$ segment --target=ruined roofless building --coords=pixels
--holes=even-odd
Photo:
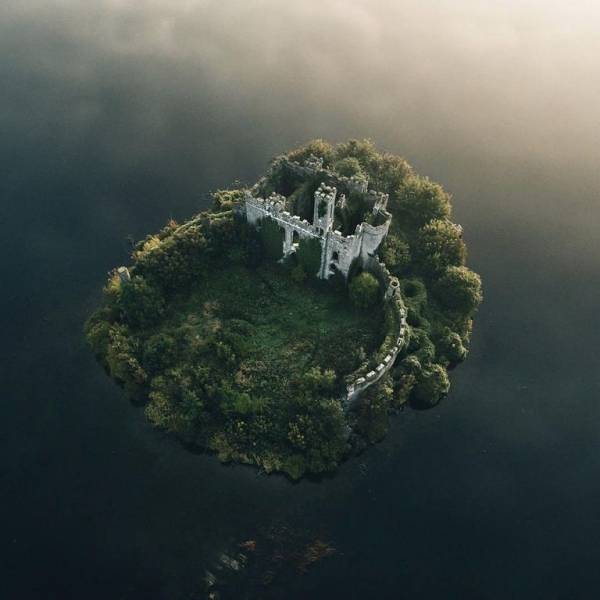
[[[341,176],[323,167],[322,160],[312,156],[302,164],[280,157],[272,167],[281,170],[301,179],[313,178],[321,182],[314,194],[313,219],[311,223],[289,212],[287,208],[290,204],[285,197],[274,192],[266,199],[259,196],[260,182],[251,190],[246,192],[243,210],[249,223],[259,226],[262,219],[269,218],[276,222],[284,231],[283,250],[283,258],[295,252],[301,239],[306,238],[317,238],[321,245],[321,257],[319,269],[316,275],[322,279],[329,279],[337,270],[346,278],[354,261],[358,260],[364,269],[375,259],[377,249],[388,233],[392,216],[386,209],[388,196],[368,189],[368,182],[363,178],[350,178]],[[338,189],[364,195],[372,209],[371,223],[363,222],[357,225],[353,234],[345,236],[338,230],[334,230],[334,222],[336,205],[343,210],[346,204],[346,196],[342,193],[338,198]]]

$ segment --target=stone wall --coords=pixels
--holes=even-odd
[[[391,215],[386,209],[388,195],[371,190],[367,191],[368,182],[362,178],[351,178],[343,177],[323,167],[322,160],[312,156],[304,164],[300,164],[281,156],[273,165],[274,169],[288,169],[297,175],[304,177],[321,176],[323,180],[314,197],[313,224],[285,211],[286,198],[274,193],[267,199],[260,198],[258,194],[259,186],[255,186],[245,197],[245,209],[248,222],[256,224],[262,219],[267,217],[276,221],[284,230],[283,256],[286,256],[296,250],[293,240],[295,231],[300,237],[315,237],[320,240],[322,249],[320,266],[317,276],[326,280],[338,271],[347,277],[353,262],[358,258],[363,265],[374,256],[377,249],[387,234],[391,223]],[[378,225],[364,222],[358,225],[353,235],[343,236],[341,232],[333,229],[334,214],[337,192],[337,188],[332,186],[331,181],[372,197],[374,219],[384,222]],[[343,195],[340,200],[345,202]]]
[[[393,328],[387,334],[383,344],[378,353],[380,355],[387,345],[391,335],[394,340],[393,345],[387,350],[375,368],[365,373],[359,370],[349,377],[346,389],[346,393],[342,400],[343,405],[346,410],[352,407],[360,396],[370,387],[380,381],[391,369],[394,365],[398,355],[407,344],[409,332],[406,317],[407,312],[401,297],[399,282],[397,278],[392,275],[384,264],[375,256],[365,267],[376,276],[383,287],[385,307],[393,312],[394,319]]]

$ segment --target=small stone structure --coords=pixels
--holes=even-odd
[[[386,208],[388,195],[373,191],[368,191],[368,181],[362,178],[350,178],[342,177],[322,167],[322,162],[313,157],[302,165],[285,159],[280,159],[290,171],[301,176],[320,176],[324,179],[314,195],[313,223],[290,213],[286,208],[287,202],[285,197],[275,193],[266,199],[258,196],[256,187],[246,192],[243,210],[248,222],[259,226],[261,220],[268,218],[273,220],[284,230],[283,253],[284,258],[297,250],[298,243],[294,239],[313,238],[319,239],[321,246],[321,257],[319,269],[316,275],[322,279],[329,279],[337,270],[347,278],[352,263],[358,259],[363,267],[375,254],[377,249],[388,233],[392,217]],[[333,230],[336,202],[339,207],[345,206],[346,199],[343,194],[337,199],[337,187],[324,181],[331,181],[350,190],[367,195],[372,205],[373,222],[381,222],[377,225],[364,222],[357,225],[353,235],[344,236],[339,230]]]
[[[122,284],[130,281],[131,280],[131,276],[129,271],[127,267],[123,266],[122,266],[117,269],[117,273]]]

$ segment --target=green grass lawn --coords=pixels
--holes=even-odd
[[[341,390],[344,376],[356,369],[363,358],[375,351],[381,342],[382,316],[381,311],[361,311],[352,307],[343,291],[336,291],[320,281],[313,285],[293,282],[288,273],[279,265],[269,265],[253,270],[240,266],[231,266],[224,270],[211,272],[184,301],[172,304],[162,327],[171,328],[187,321],[197,328],[199,337],[205,337],[207,331],[216,333],[234,348],[237,364],[236,385],[250,393],[258,393],[272,397],[288,393],[290,384],[312,367],[334,370]]]

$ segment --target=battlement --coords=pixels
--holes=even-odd
[[[314,177],[321,178],[321,182],[314,195],[313,214],[313,222],[309,222],[289,213],[286,209],[288,203],[285,197],[275,193],[266,198],[262,198],[258,195],[259,185],[245,193],[245,211],[248,222],[255,224],[267,217],[276,221],[284,230],[283,256],[296,251],[293,242],[295,232],[300,238],[309,236],[320,239],[322,248],[321,264],[317,276],[326,280],[336,272],[341,272],[346,278],[353,262],[358,259],[364,265],[373,257],[389,230],[392,217],[387,210],[388,195],[374,190],[368,190],[368,181],[363,177],[344,177],[325,167],[321,158],[310,156],[301,164],[282,155],[273,162],[272,169],[286,170],[295,175],[302,178]],[[346,205],[346,197],[343,193],[337,198],[339,188],[367,195],[373,204],[371,222],[359,223],[353,235],[345,236],[338,230],[333,230],[336,202],[338,207],[343,209]]]

